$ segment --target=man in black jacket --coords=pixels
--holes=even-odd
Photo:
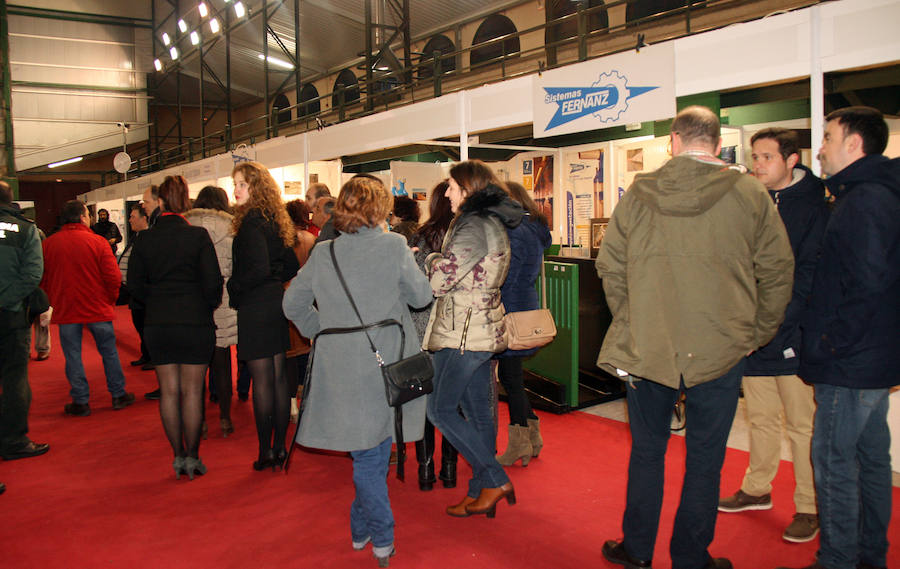
[[[0,455],[5,461],[35,456],[46,453],[49,449],[49,444],[36,444],[28,438],[28,424],[27,420],[31,399],[27,368],[30,349],[30,336],[29,299],[40,282],[43,271],[43,256],[37,230],[33,223],[22,216],[12,203],[12,192],[9,185],[0,180],[0,380],[2,387],[0,398]]]
[[[117,244],[122,241],[122,235],[116,223],[109,221],[109,214],[107,209],[100,209],[98,212],[98,222],[93,225],[91,229],[97,234],[103,237],[109,242],[114,256],[117,250]]]
[[[799,376],[814,385],[817,404],[812,449],[821,530],[818,560],[806,569],[871,569],[886,567],[887,531],[891,516],[892,476],[890,454],[890,435],[887,419],[889,388],[900,383],[900,223],[900,161],[883,157],[889,130],[880,112],[869,107],[849,107],[829,113],[819,157],[827,188],[835,197],[835,207],[828,221],[807,310],[802,317],[803,351]]]
[[[767,188],[785,225],[795,258],[792,298],[786,310],[784,321],[771,342],[747,358],[743,381],[743,388],[750,427],[750,450],[749,465],[740,488],[734,495],[719,500],[719,511],[726,512],[772,509],[771,484],[778,469],[781,457],[782,424],[781,413],[783,408],[793,458],[795,485],[794,500],[796,511],[792,522],[783,533],[783,539],[794,543],[813,540],[819,531],[810,449],[815,409],[813,388],[797,376],[801,356],[800,317],[811,288],[828,212],[822,181],[799,162],[799,141],[796,132],[781,128],[767,128],[754,134],[751,140],[754,174]]]

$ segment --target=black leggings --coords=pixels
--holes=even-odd
[[[209,372],[211,388],[215,393],[218,399],[220,415],[220,419],[230,419],[231,400],[233,391],[232,384],[231,347],[215,347]]]
[[[522,357],[503,357],[498,359],[498,377],[506,392],[511,425],[527,426],[527,420],[537,418],[533,411],[525,390],[522,363]]]
[[[253,405],[259,443],[259,457],[264,460],[273,450],[276,454],[285,448],[285,440],[290,418],[290,396],[285,371],[285,353],[279,353],[274,356],[246,361],[252,379]]]

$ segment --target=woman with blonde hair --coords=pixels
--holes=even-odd
[[[391,196],[378,178],[359,174],[343,185],[336,203],[333,219],[340,236],[317,245],[284,296],[284,311],[306,337],[315,338],[311,363],[312,369],[296,441],[304,446],[337,451],[349,451],[353,460],[353,478],[356,494],[349,511],[352,549],[363,550],[370,541],[379,566],[386,567],[394,550],[394,520],[388,495],[387,482],[394,418],[393,410],[388,404],[380,368],[367,338],[367,334],[387,364],[420,351],[409,309],[426,306],[432,299],[430,287],[402,236],[386,231],[386,219],[391,207]],[[405,442],[422,438],[425,413],[424,396],[403,405],[403,438]],[[400,321],[405,337],[401,350],[401,335],[396,325],[380,326],[386,320]],[[347,290],[360,313],[354,311]]]
[[[290,394],[285,373],[285,353],[289,346],[288,324],[281,307],[283,292],[282,283],[292,279],[299,267],[292,248],[296,238],[294,227],[282,201],[280,188],[264,165],[254,162],[244,162],[235,166],[232,173],[236,205],[233,220],[234,238],[232,248],[232,275],[227,284],[231,306],[237,310],[238,330],[237,358],[246,361],[253,380],[253,405],[259,443],[258,459],[253,463],[253,469],[260,471],[270,467],[274,470],[281,468],[286,457],[285,441],[290,417]]]

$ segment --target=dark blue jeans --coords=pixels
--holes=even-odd
[[[812,456],[821,530],[818,560],[827,569],[854,569],[860,561],[876,567],[885,567],[888,547],[887,531],[891,516],[892,481],[890,451],[890,435],[887,419],[889,389],[857,389],[821,384],[815,384],[815,395],[817,406],[812,443]]]
[[[510,480],[496,458],[496,432],[493,414],[493,397],[491,389],[491,374],[490,361],[493,353],[468,351],[461,354],[457,349],[441,349],[434,354],[434,390],[428,400],[427,411],[428,417],[447,439],[466,459],[472,467],[473,475],[468,488],[468,496],[477,498],[482,488],[494,488],[506,484]],[[459,416],[458,407],[462,408],[465,417]]]
[[[623,522],[623,530],[627,553],[637,559],[652,560],[663,497],[665,457],[674,405],[683,390],[686,395],[686,463],[680,503],[676,514],[670,548],[673,569],[699,569],[707,566],[710,557],[707,550],[714,536],[719,496],[720,474],[726,450],[726,444],[736,410],[744,364],[743,360],[717,379],[688,388],[673,389],[651,381],[638,381],[626,388],[632,444],[629,467],[626,506]]]
[[[353,462],[353,478],[356,494],[350,510],[351,537],[354,542],[362,542],[370,536],[374,547],[387,547],[394,542],[394,521],[388,493],[387,479],[392,441],[390,437],[371,449],[350,452]]]
[[[89,387],[81,357],[83,327],[87,327],[94,339],[98,351],[102,359],[108,389],[113,398],[125,395],[125,379],[117,351],[115,334],[112,321],[80,324],[59,324],[60,343],[65,359],[65,372],[71,388],[70,392],[73,402],[86,405],[89,401]]]

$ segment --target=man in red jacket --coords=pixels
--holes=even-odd
[[[82,330],[85,325],[93,336],[103,362],[108,388],[112,396],[112,409],[119,410],[134,402],[134,394],[125,392],[125,379],[118,356],[112,320],[121,280],[121,274],[107,241],[90,230],[87,208],[82,202],[73,199],[64,205],[61,215],[62,228],[43,242],[45,270],[41,286],[48,294],[54,307],[52,322],[59,325],[60,342],[66,361],[65,369],[73,402],[65,405],[65,414],[80,416],[90,415],[88,384],[81,358]]]

